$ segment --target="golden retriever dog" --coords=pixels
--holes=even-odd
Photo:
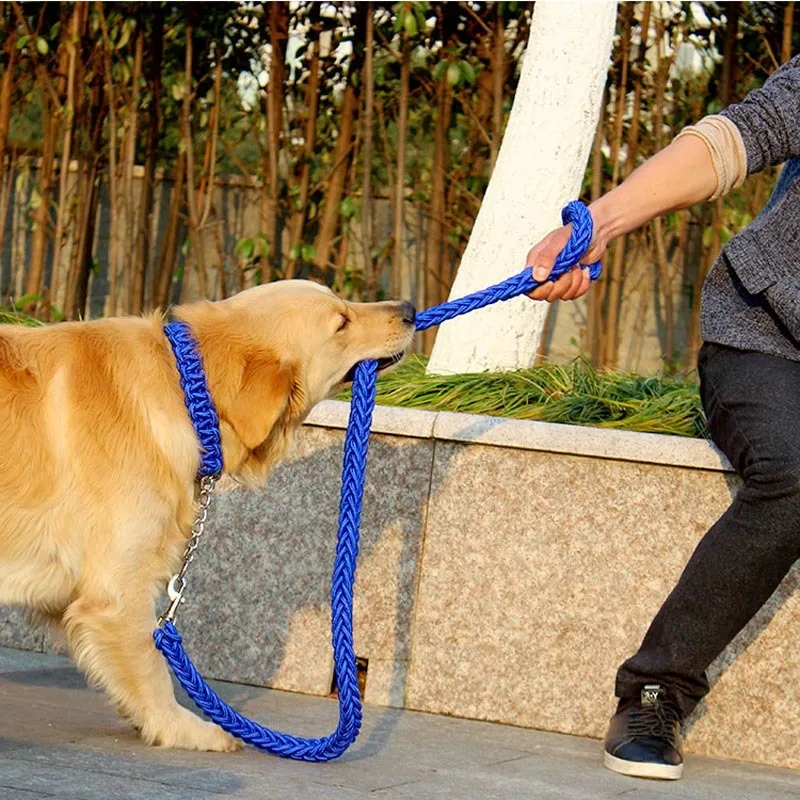
[[[199,444],[185,406],[174,357],[159,314],[144,318],[114,318],[41,327],[0,326],[0,429],[4,432],[0,456],[0,603],[25,605],[36,619],[62,627],[73,659],[90,680],[103,687],[118,710],[137,728],[147,743],[190,749],[228,751],[239,747],[231,736],[177,704],[167,668],[152,639],[160,590],[178,567],[196,510],[195,479],[199,464]],[[219,415],[225,473],[252,485],[260,483],[283,454],[291,434],[316,403],[345,381],[357,361],[376,358],[383,367],[399,360],[412,339],[414,311],[408,303],[350,304],[310,281],[285,281],[255,287],[222,301],[177,306],[173,315],[191,326],[203,359],[209,389]]]

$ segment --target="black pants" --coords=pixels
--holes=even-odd
[[[637,695],[644,683],[660,683],[671,690],[685,718],[710,688],[704,671],[764,604],[800,555],[800,363],[773,356],[705,344],[700,354],[701,393],[711,435],[745,482],[731,505],[698,544],[679,581],[652,622],[638,652],[621,666],[617,674],[616,695],[623,698]]]

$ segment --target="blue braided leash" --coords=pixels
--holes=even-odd
[[[351,407],[344,448],[343,472],[338,527],[338,539],[331,588],[333,650],[339,705],[339,720],[336,730],[329,736],[318,738],[300,738],[270,730],[236,712],[209,687],[185,653],[180,635],[172,621],[166,620],[154,633],[155,646],[161,651],[179,682],[201,711],[228,732],[259,749],[284,757],[313,762],[324,762],[340,756],[357,737],[361,726],[362,714],[353,641],[353,593],[369,436],[376,391],[377,361],[365,361],[357,365],[353,382]],[[217,416],[206,385],[201,361],[190,331],[184,323],[170,323],[165,329],[175,354],[188,409],[196,430],[203,453],[199,476],[217,475],[223,470]],[[462,298],[450,301],[416,314],[415,326],[420,331],[471,311],[533,291],[540,284],[533,279],[531,268],[526,269],[500,283]],[[573,232],[565,248],[556,259],[549,281],[571,270],[586,252],[592,239],[592,220],[587,208],[581,202],[573,201],[562,212],[563,224],[573,224]],[[600,277],[601,263],[588,266],[592,281]]]

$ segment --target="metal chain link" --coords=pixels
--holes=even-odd
[[[199,482],[198,513],[191,529],[190,535],[182,556],[182,564],[180,570],[171,577],[167,585],[167,595],[170,603],[167,609],[157,621],[160,628],[164,623],[173,621],[178,608],[185,600],[183,596],[187,585],[186,573],[200,542],[208,516],[208,512],[218,475],[206,475],[201,478]]]

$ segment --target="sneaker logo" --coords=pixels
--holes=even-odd
[[[663,688],[657,684],[650,685],[645,685],[641,692],[641,702],[643,706],[650,706],[656,704],[663,693]]]

